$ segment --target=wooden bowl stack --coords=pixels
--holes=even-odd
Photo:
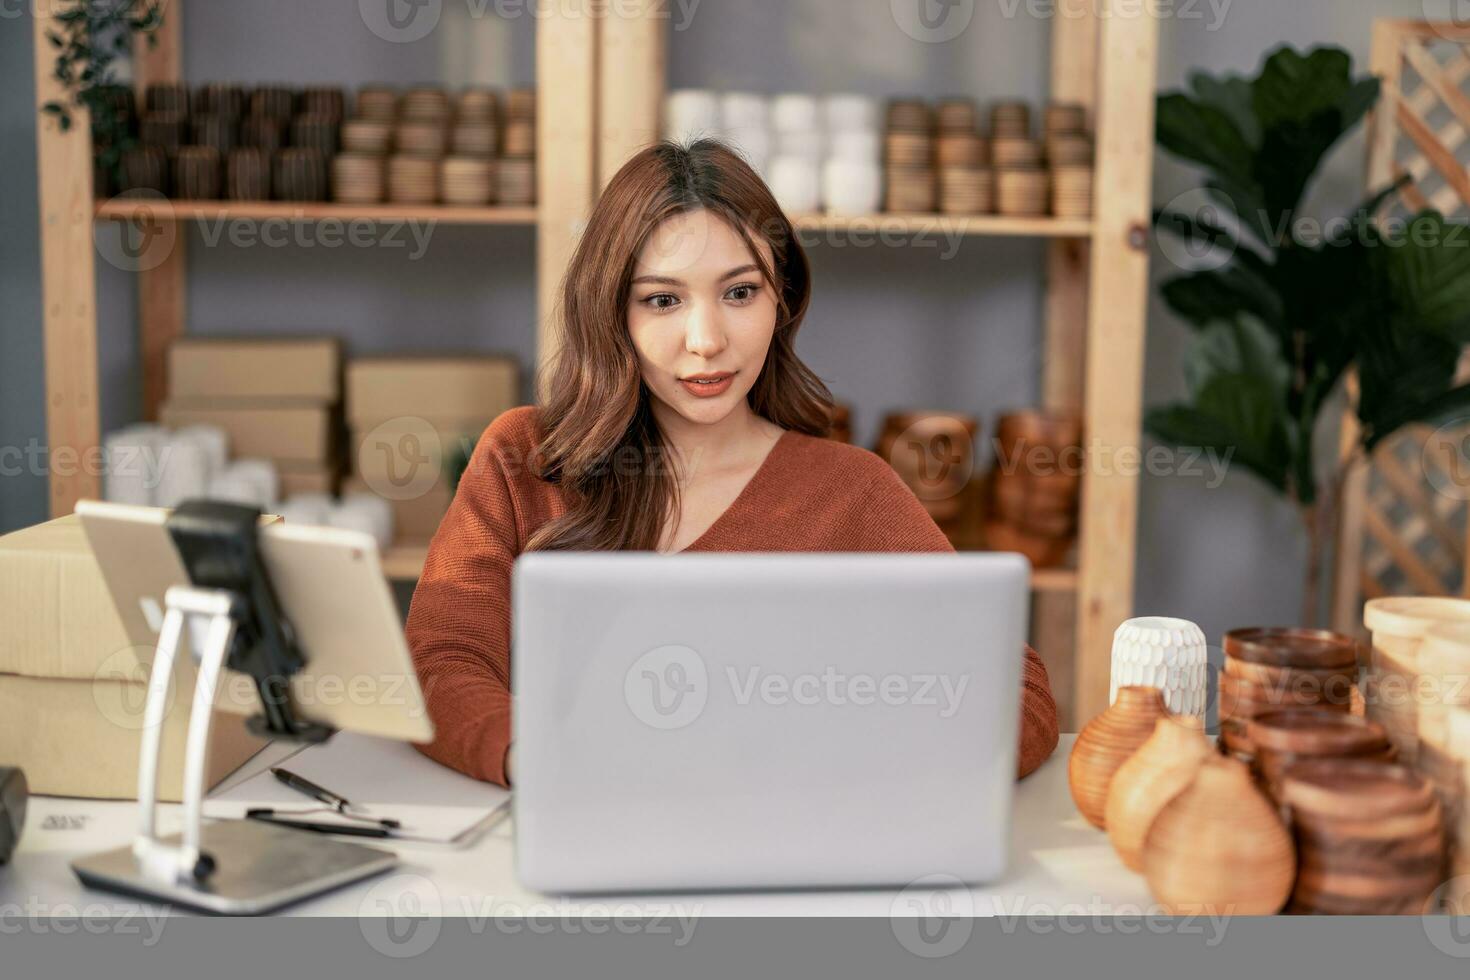
[[[329,179],[327,158],[316,148],[286,147],[276,151],[273,160],[272,183],[275,196],[281,200],[307,202],[322,201],[328,199]]]
[[[1047,212],[1048,176],[1042,166],[1042,145],[1034,139],[1031,108],[1024,102],[1000,102],[992,106],[990,114],[990,153],[995,172],[996,208],[1000,214],[1011,216],[1042,216]]]
[[[1054,216],[1066,218],[1086,218],[1091,216],[1093,187],[1092,146],[1087,127],[1087,109],[1080,104],[1052,103],[1046,107],[1044,119],[1046,157],[1051,176],[1051,211]]]
[[[960,414],[941,411],[892,412],[886,416],[874,451],[890,464],[923,505],[930,516],[943,529],[959,516],[964,506],[963,494],[974,471],[975,451],[974,440],[980,428],[976,419]]]
[[[219,151],[211,146],[183,146],[177,152],[174,168],[174,197],[185,200],[216,200],[220,197],[222,170],[222,163]]]
[[[159,146],[135,145],[123,151],[120,164],[121,178],[120,193],[125,195],[149,192],[167,196],[169,192],[169,162],[165,149]]]
[[[536,201],[536,102],[534,89],[521,88],[508,91],[505,103],[505,120],[503,129],[501,155],[495,164],[495,199],[502,205],[530,206]]]
[[[1228,752],[1249,761],[1255,756],[1246,725],[1250,719],[1262,713],[1292,707],[1324,707],[1348,713],[1356,681],[1358,648],[1354,639],[1331,631],[1300,628],[1253,627],[1230,630],[1224,638],[1225,663],[1219,689],[1222,744]]]
[[[263,148],[244,146],[232,150],[226,160],[225,173],[225,197],[230,200],[268,200],[271,196],[272,152]]]
[[[922,213],[935,211],[937,203],[937,181],[935,167],[935,121],[931,108],[919,99],[897,99],[890,102],[886,111],[884,142],[885,211],[899,213]]]
[[[1000,417],[995,441],[996,465],[991,475],[989,513],[985,528],[986,545],[993,550],[1015,551],[1025,555],[1037,569],[1063,564],[1075,536],[1083,464],[1081,419],[1076,416],[1023,410]]]
[[[387,86],[376,85],[359,90],[355,102],[355,115],[340,124],[337,136],[342,151],[332,158],[332,195],[334,200],[345,203],[370,204],[382,202],[388,195],[388,161],[394,146],[395,129],[398,121],[399,92]]]
[[[935,160],[938,176],[938,209],[945,214],[975,214],[988,213],[994,211],[995,185],[993,172],[989,166],[988,145],[979,132],[978,109],[974,100],[955,98],[940,102],[938,109],[938,134],[934,143]]]
[[[1358,758],[1384,762],[1393,762],[1395,752],[1383,728],[1375,723],[1342,711],[1319,707],[1306,708],[1289,708],[1258,714],[1247,723],[1247,736],[1254,750],[1252,770],[1262,787],[1273,800],[1281,802],[1281,784],[1284,771],[1296,762],[1314,758]]]
[[[1441,807],[1430,782],[1406,767],[1370,760],[1325,758],[1300,761],[1285,769],[1281,783],[1282,800],[1291,818],[1299,856],[1299,868],[1288,911],[1303,914],[1383,915],[1388,914],[1421,914],[1445,877],[1444,830]]]

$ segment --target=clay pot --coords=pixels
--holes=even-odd
[[[974,440],[980,426],[973,418],[953,413],[930,411],[893,413],[886,416],[875,452],[891,465],[920,501],[935,521],[951,520],[958,515],[963,506],[962,493],[969,484],[975,461]]]
[[[1406,767],[1358,759],[1313,759],[1289,765],[1282,777],[1282,797],[1290,815],[1299,851],[1300,868],[1292,899],[1292,911],[1316,914],[1418,914],[1426,910],[1426,903],[1445,878],[1445,842],[1442,809],[1430,783]]]
[[[1247,723],[1247,737],[1254,754],[1254,772],[1263,788],[1276,802],[1281,800],[1280,784],[1283,771],[1295,763],[1310,758],[1365,758],[1389,762],[1394,751],[1382,726],[1341,711],[1310,707],[1279,710],[1257,715]]]
[[[1233,759],[1213,755],[1202,763],[1193,781],[1162,808],[1146,835],[1143,856],[1144,872],[1153,895],[1168,914],[1260,915],[1277,913],[1290,895],[1296,871],[1296,853],[1292,839],[1275,808],[1254,785],[1246,765]]]
[[[1419,738],[1419,714],[1415,690],[1420,672],[1420,646],[1430,629],[1441,623],[1470,621],[1470,600],[1439,597],[1397,597],[1370,600],[1365,604],[1364,625],[1372,634],[1372,648],[1369,660],[1369,673],[1376,695],[1367,704],[1367,716],[1384,725],[1405,763],[1411,764],[1416,760]]]
[[[1153,735],[1117,770],[1110,787],[1105,810],[1106,829],[1116,852],[1130,870],[1143,871],[1142,852],[1147,832],[1158,812],[1194,779],[1198,769],[1213,752],[1213,747],[1203,733],[1203,720],[1195,716],[1171,716],[1158,719]]]
[[[1092,720],[1079,734],[1069,758],[1068,777],[1073,800],[1086,820],[1098,829],[1105,829],[1107,801],[1112,780],[1118,770],[1153,734],[1158,720],[1168,714],[1162,694],[1156,687],[1128,686],[1119,689],[1117,699],[1112,706]]]
[[[996,440],[997,454],[1008,460],[1018,453],[1024,455],[1029,448],[1044,447],[1056,452],[1079,445],[1082,438],[1082,423],[1080,417],[1072,414],[1025,410],[1005,414],[997,421]]]

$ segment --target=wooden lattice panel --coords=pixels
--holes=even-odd
[[[1340,630],[1360,631],[1363,600],[1397,594],[1470,595],[1470,576],[1467,572],[1467,529],[1470,525],[1470,428],[1469,424],[1435,431],[1425,426],[1408,427],[1378,446],[1371,459],[1356,466],[1346,482],[1339,532],[1331,625]],[[1375,216],[1380,223],[1434,208],[1453,221],[1470,221],[1470,26],[1382,19],[1375,23],[1371,71],[1382,80],[1382,96],[1370,122],[1367,188],[1370,194],[1407,175],[1407,184],[1386,200]],[[1344,416],[1342,446],[1349,453],[1359,436],[1353,415]]]
[[[1371,124],[1368,185],[1373,191],[1407,175],[1409,182],[1385,204],[1377,217],[1404,216],[1432,207],[1452,220],[1470,220],[1470,27],[1392,20],[1376,22],[1371,70],[1382,79],[1382,97]]]

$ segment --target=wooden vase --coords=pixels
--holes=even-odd
[[[1163,807],[1146,834],[1142,864],[1152,895],[1168,914],[1261,915],[1277,913],[1290,896],[1296,873],[1296,853],[1292,838],[1275,808],[1254,785],[1248,768],[1238,760],[1215,755],[1203,762],[1190,784]]]
[[[1214,751],[1203,731],[1203,720],[1195,715],[1159,718],[1151,736],[1117,771],[1110,786],[1105,812],[1106,829],[1116,852],[1130,870],[1142,871],[1143,844],[1149,828],[1161,809],[1192,782],[1200,766]]]
[[[1158,720],[1166,716],[1167,711],[1162,693],[1155,687],[1127,686],[1119,689],[1116,701],[1108,709],[1088,723],[1076,740],[1069,758],[1068,779],[1073,800],[1086,820],[1098,829],[1106,829],[1106,809],[1111,783],[1118,770],[1153,735]]]

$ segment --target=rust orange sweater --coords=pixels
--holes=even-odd
[[[534,406],[521,406],[498,417],[481,438],[451,506],[434,538],[410,608],[406,634],[436,729],[436,740],[420,749],[439,762],[478,778],[505,784],[504,757],[511,738],[510,643],[510,586],[512,566],[532,532],[567,509],[561,489],[535,477],[530,464],[537,441]],[[955,550],[887,462],[868,450],[787,430],[729,509],[686,551],[778,551],[939,552]],[[1024,777],[1048,757],[1058,742],[1058,722],[1045,667],[1034,651],[1026,649],[1018,772]]]

